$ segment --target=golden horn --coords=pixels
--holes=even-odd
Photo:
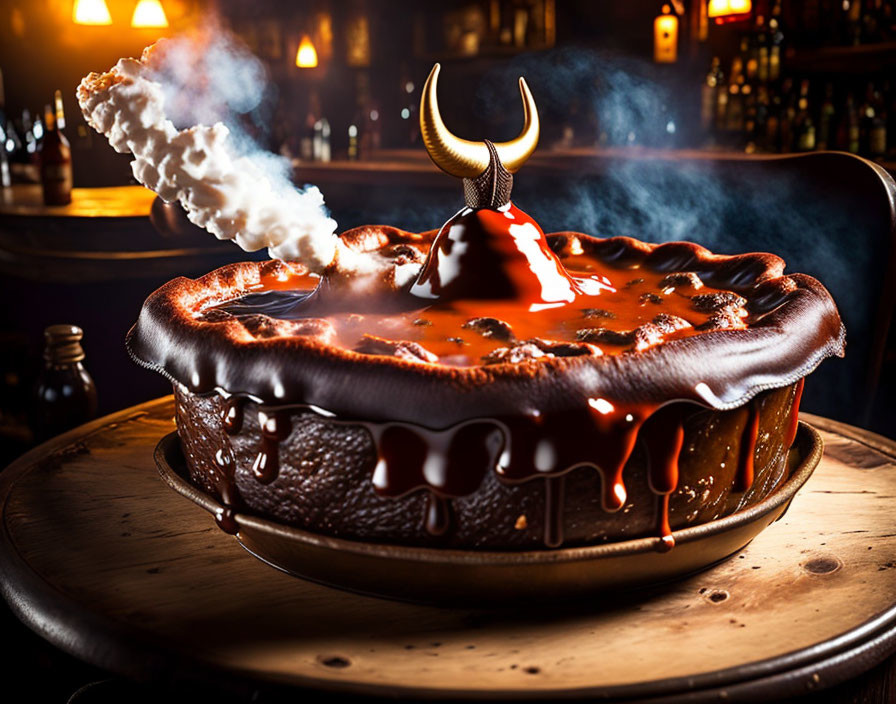
[[[437,80],[441,66],[436,62],[423,88],[420,109],[420,125],[423,142],[432,161],[446,173],[461,178],[476,178],[488,167],[490,156],[485,143],[466,140],[453,135],[445,125],[440,116],[437,97]],[[520,134],[512,141],[494,144],[504,167],[511,172],[516,172],[536,148],[539,137],[539,121],[534,99],[524,79],[520,77],[519,82],[524,111],[524,125]]]

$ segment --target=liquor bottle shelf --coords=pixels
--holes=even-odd
[[[449,187],[451,182],[420,150],[414,149],[377,150],[369,159],[356,161],[336,160],[328,162],[293,161],[294,179],[297,183],[313,183],[323,188],[328,184],[361,185],[365,184],[384,185],[405,185],[412,184],[416,187]],[[730,150],[692,149],[661,149],[642,147],[582,147],[565,149],[538,150],[526,164],[526,174],[572,173],[579,174],[601,174],[623,160],[651,160],[701,162],[721,162],[767,160],[787,157],[793,154],[748,153]],[[892,173],[896,173],[896,160],[875,162]]]

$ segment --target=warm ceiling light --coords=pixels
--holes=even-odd
[[[709,18],[719,18],[749,14],[752,9],[752,4],[751,0],[709,0],[707,13]]]
[[[302,68],[314,68],[318,66],[318,57],[316,49],[309,36],[305,35],[300,42],[296,56],[296,66]]]
[[[139,0],[131,19],[131,26],[135,28],[163,28],[168,27],[168,21],[162,6],[160,0]]]
[[[89,25],[109,25],[113,23],[107,6],[104,0],[75,0],[72,15],[73,20],[76,24]]]

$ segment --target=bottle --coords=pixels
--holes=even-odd
[[[851,153],[858,154],[860,147],[860,122],[853,95],[849,93],[846,103],[846,108],[843,125],[844,129],[842,148]]]
[[[893,89],[893,84],[889,81],[885,83],[883,95],[886,101],[888,146],[887,155],[891,158],[896,156],[896,139],[893,138],[896,136],[896,90]]]
[[[34,163],[37,157],[37,147],[36,140],[33,133],[33,120],[29,111],[26,107],[22,112],[21,121],[21,131],[23,148],[19,153],[21,163],[25,164]]]
[[[7,139],[7,119],[5,111],[5,96],[2,71],[0,71],[0,188],[7,188],[11,186],[11,176],[7,143],[9,140],[11,145],[12,141]]]
[[[758,76],[758,45],[756,41],[756,34],[749,37],[745,37],[741,39],[740,50],[744,68],[745,80],[749,83],[755,83]]]
[[[825,87],[825,97],[819,111],[817,135],[816,145],[819,150],[827,150],[833,148],[835,135],[834,130],[835,126],[834,122],[836,113],[834,103],[834,88],[832,83],[828,82]]]
[[[5,93],[2,69],[0,72],[0,132],[2,132],[2,141],[0,141],[0,152],[2,152],[8,156],[8,150],[6,142],[8,129],[7,127],[8,117],[6,113],[5,102]]]
[[[779,80],[781,72],[781,64],[784,52],[784,35],[781,17],[782,13],[780,0],[775,0],[772,5],[769,27],[770,38],[769,55],[768,80],[774,82]]]
[[[97,410],[97,395],[94,382],[82,363],[85,357],[81,342],[84,333],[79,327],[71,325],[53,325],[45,329],[44,366],[37,380],[32,401],[31,424],[36,437],[46,439],[94,418]]]
[[[19,163],[22,159],[22,152],[24,152],[24,146],[19,136],[14,122],[11,118],[7,118],[5,127],[6,147],[7,156],[10,163]]]
[[[743,114],[742,139],[742,143],[748,153],[752,153],[756,151],[756,132],[758,105],[757,96],[758,92],[756,88],[757,84],[748,80],[741,85],[741,97]]]
[[[794,141],[795,150],[803,152],[812,151],[816,148],[816,136],[815,127],[809,109],[809,80],[802,80],[799,97],[797,103],[797,111],[794,118],[794,130],[795,134]]]
[[[72,171],[71,152],[69,142],[59,129],[57,116],[48,104],[45,109],[45,116],[46,132],[41,145],[40,156],[40,175],[43,192],[43,197],[45,205],[65,205],[71,202],[72,182]]]
[[[779,91],[772,91],[769,96],[769,101],[768,114],[766,124],[766,132],[764,141],[768,151],[779,151],[780,147],[780,133],[783,110],[783,105],[781,95]]]
[[[321,134],[322,138],[321,151],[321,161],[326,162],[331,162],[331,127],[326,117],[321,119],[322,125]]]
[[[722,73],[720,67],[720,61],[718,57],[713,57],[710,69],[705,78],[701,90],[701,125],[704,131],[708,131],[712,127],[716,110],[717,102],[717,95],[723,80]]]
[[[750,140],[755,151],[766,152],[770,150],[770,143],[768,139],[770,115],[771,110],[769,92],[768,86],[762,84],[757,87],[755,123],[753,134]]]
[[[881,12],[881,16],[879,24],[879,28],[881,33],[881,41],[888,41],[896,37],[896,3],[891,0],[885,0]]]
[[[8,155],[6,145],[7,141],[6,130],[6,124],[4,120],[0,120],[0,188],[9,188],[12,184]]]
[[[381,149],[382,145],[382,127],[381,112],[376,101],[371,100],[369,104],[369,109],[366,116],[366,123],[365,135],[369,137],[369,151],[375,151]]]
[[[859,148],[858,153],[866,156],[871,154],[871,136],[876,113],[876,107],[874,97],[874,84],[869,82],[866,87],[865,97],[859,108],[858,114],[859,118]]]
[[[739,149],[743,135],[745,120],[745,108],[743,88],[746,84],[743,73],[743,60],[739,55],[733,58],[728,88],[727,117],[725,128],[729,135],[730,146]]]
[[[720,77],[716,92],[716,100],[714,122],[715,130],[720,133],[725,131],[727,123],[728,97],[728,86],[720,70]]]
[[[320,97],[318,91],[314,90],[310,93],[308,107],[299,144],[299,155],[301,160],[306,161],[312,161],[314,158],[314,151],[315,125],[319,120],[322,113]]]
[[[62,91],[57,89],[54,95],[54,104],[57,128],[61,131],[65,130],[66,124],[63,102],[62,101]]]
[[[873,43],[881,40],[880,21],[882,18],[882,0],[864,0],[861,15],[861,39],[862,43]]]
[[[348,144],[347,157],[349,161],[357,161],[359,156],[359,151],[358,128],[356,124],[350,124],[348,128]]]
[[[763,84],[767,83],[769,79],[770,49],[770,43],[768,29],[763,15],[757,15],[756,22],[755,40],[757,59],[757,78],[759,82]]]
[[[325,162],[329,162],[331,156],[330,139],[331,129],[328,121],[324,116],[314,124],[313,151],[313,157],[315,161]]]
[[[367,71],[362,71],[355,76],[355,111],[351,122],[357,129],[356,139],[358,159],[364,160],[369,159],[373,148],[369,117],[370,107],[370,80]]]
[[[420,138],[418,113],[419,99],[419,92],[410,74],[406,63],[402,63],[399,90],[399,102],[400,106],[399,115],[402,126],[400,135],[402,146],[412,147],[418,143]]]
[[[792,151],[794,144],[794,122],[797,110],[797,102],[793,87],[792,79],[786,77],[782,83],[781,96],[781,106],[778,133],[777,152],[786,153]]]
[[[880,91],[875,88],[873,92],[873,97],[872,107],[874,112],[870,126],[869,137],[869,148],[868,153],[871,157],[878,158],[885,156],[887,152],[887,117],[885,103]]]
[[[846,16],[846,26],[845,44],[852,45],[857,45],[861,44],[862,36],[862,13],[861,0],[843,0],[843,10]]]

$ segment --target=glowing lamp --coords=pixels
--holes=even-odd
[[[675,63],[677,59],[678,27],[679,23],[678,17],[671,13],[670,5],[663,5],[661,14],[654,19],[654,61],[658,63]]]
[[[108,8],[104,0],[76,0],[73,7],[72,16],[73,21],[77,24],[88,25],[109,25],[113,23]]]
[[[300,68],[314,68],[318,66],[318,55],[315,47],[308,35],[304,35],[299,45],[296,56],[296,66]]]
[[[750,14],[752,9],[752,4],[751,0],[708,0],[707,16],[719,23],[734,21],[744,18]]]
[[[162,6],[160,0],[140,0],[134,10],[131,21],[131,26],[135,28],[163,28],[168,27],[168,21]]]

